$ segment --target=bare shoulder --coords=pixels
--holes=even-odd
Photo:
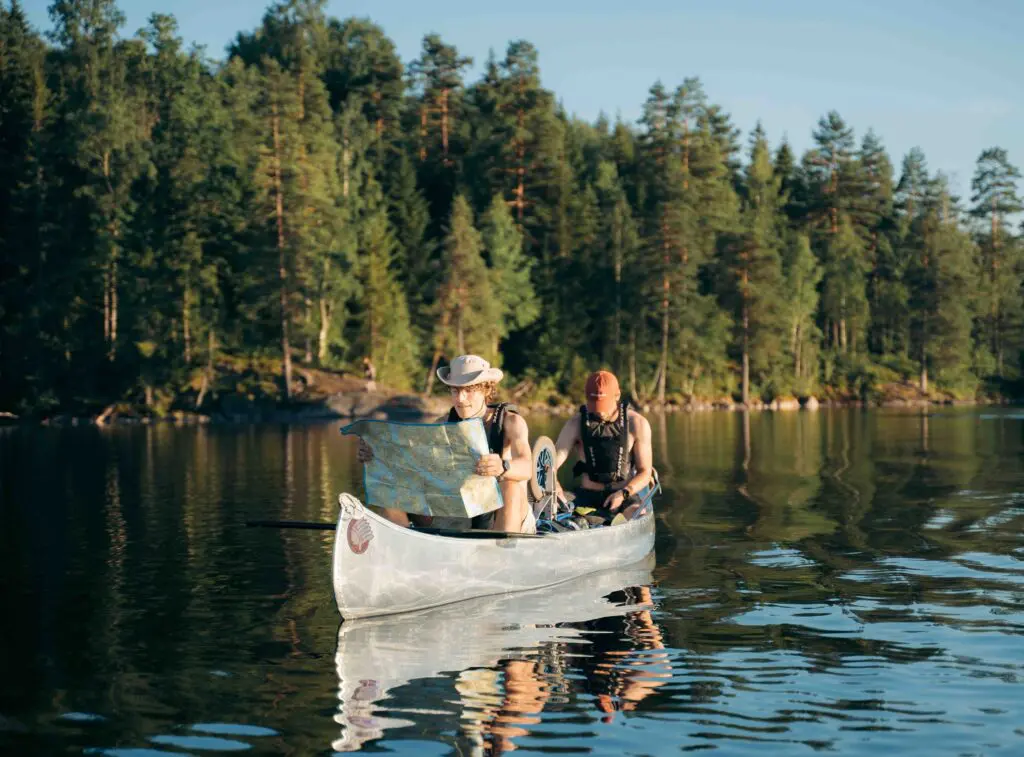
[[[570,415],[563,424],[563,431],[571,431],[578,432],[580,427],[580,414],[577,412]]]
[[[629,430],[635,435],[645,432],[650,432],[650,425],[647,419],[642,415],[631,408],[628,410]]]
[[[506,433],[513,435],[528,435],[528,425],[525,419],[517,413],[507,413],[505,420],[505,427]]]

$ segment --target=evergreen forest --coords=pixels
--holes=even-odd
[[[328,18],[322,0],[285,0],[268,8],[258,29],[239,32],[220,60],[181,39],[173,16],[156,14],[131,37],[114,0],[52,0],[48,33],[33,30],[17,0],[0,4],[0,410],[31,416],[121,401],[165,409],[186,396],[196,408],[232,389],[225,377],[239,364],[271,366],[279,402],[296,400],[304,367],[361,374],[363,357],[372,359],[380,383],[404,392],[435,392],[434,368],[464,351],[482,354],[534,397],[578,397],[587,372],[603,366],[616,371],[625,390],[648,403],[681,402],[694,397],[869,397],[891,382],[961,398],[1011,391],[1021,377],[1024,322],[1020,173],[1005,150],[993,145],[978,154],[968,196],[959,197],[919,149],[890,157],[881,136],[830,111],[809,127],[814,145],[802,155],[758,126],[743,135],[698,77],[650,83],[638,121],[576,119],[543,83],[537,48],[515,39],[485,61],[473,61],[435,33],[425,34],[418,58],[402,61],[384,30],[367,18]]]

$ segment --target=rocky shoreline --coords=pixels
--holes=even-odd
[[[444,415],[450,409],[446,397],[396,393],[385,391],[367,391],[363,388],[336,392],[326,396],[297,401],[284,406],[272,399],[254,400],[232,395],[222,397],[212,412],[173,410],[160,416],[147,412],[146,408],[122,404],[109,406],[97,415],[59,414],[43,418],[20,418],[8,412],[0,413],[0,425],[38,424],[43,426],[118,425],[145,425],[167,423],[179,425],[278,423],[296,423],[365,418],[389,420],[424,421]],[[640,403],[639,408],[644,413],[697,413],[717,411],[740,412],[745,410],[763,412],[810,411],[832,408],[923,408],[943,406],[1010,405],[1016,402],[1003,397],[956,398],[949,396],[909,396],[883,395],[873,400],[839,398],[795,397],[778,398],[771,402],[754,401],[747,407],[729,397],[713,398],[690,398],[683,402],[673,401],[660,405],[656,403]],[[578,404],[519,403],[518,408],[524,414],[567,416],[576,411]]]

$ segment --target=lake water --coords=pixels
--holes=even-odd
[[[652,417],[655,459],[666,492],[659,502],[656,551],[652,562],[533,595],[496,598],[387,621],[340,623],[330,584],[331,533],[245,528],[250,517],[334,521],[338,491],[361,492],[354,442],[338,433],[339,424],[200,428],[0,428],[0,752],[7,754],[325,754],[356,750],[423,755],[519,752],[652,755],[711,749],[720,754],[1021,755],[1024,745],[1024,414],[1016,410],[934,410],[929,413],[863,410]],[[531,436],[557,434],[558,420],[531,417]]]

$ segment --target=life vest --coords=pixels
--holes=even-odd
[[[620,402],[618,415],[615,421],[603,421],[590,417],[585,405],[580,407],[580,436],[583,449],[583,459],[576,464],[573,471],[577,475],[585,471],[591,481],[606,484],[628,480],[630,464],[628,452],[628,405],[624,402]]]
[[[488,431],[488,445],[491,453],[501,455],[504,448],[504,431],[505,417],[508,412],[518,413],[518,407],[510,403],[499,403],[495,404],[488,404],[487,407],[495,411],[492,422]],[[452,407],[447,418],[447,423],[454,423],[463,420]]]

